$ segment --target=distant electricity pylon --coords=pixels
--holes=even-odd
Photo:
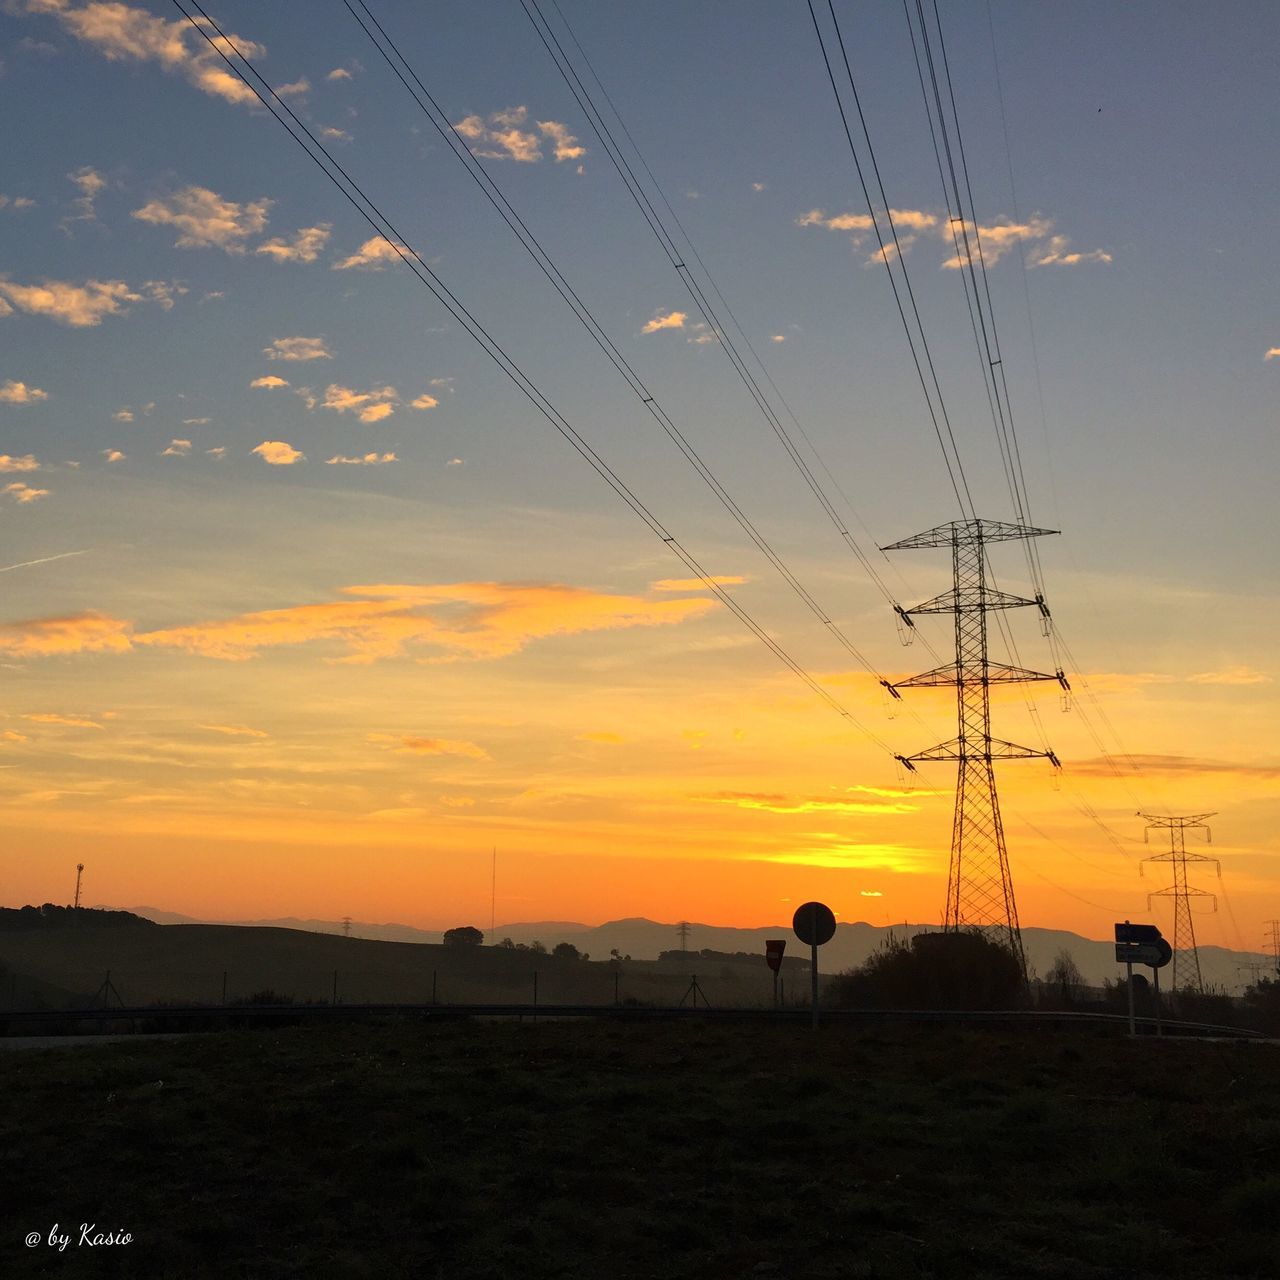
[[[989,693],[990,684],[1053,680],[1070,689],[1063,671],[1047,674],[989,660],[987,615],[994,610],[1034,605],[1046,620],[1050,615],[1042,595],[1029,599],[1005,593],[988,586],[986,548],[989,543],[1043,536],[1057,531],[976,518],[947,523],[895,543],[882,549],[951,548],[953,589],[908,610],[895,605],[906,627],[914,627],[913,614],[954,614],[955,662],[895,683],[890,690],[923,687],[952,687],[956,689],[958,736],[911,756],[896,757],[909,771],[922,761],[957,761],[958,773],[944,927],[948,932],[974,926],[999,935],[1027,971],[997,794],[993,761],[1006,759],[1047,758],[1056,769],[1061,765],[1052,750],[1038,750],[991,737]]]
[[[1273,919],[1267,922],[1267,938],[1273,957],[1276,978],[1280,979],[1280,919]]]
[[[74,900],[74,909],[78,910],[80,906],[82,875],[85,868],[84,863],[78,863]]]
[[[343,932],[343,937],[350,937],[352,920],[351,916],[345,916],[342,918]]]
[[[1191,906],[1191,898],[1210,898],[1216,911],[1216,896],[1188,885],[1186,863],[1214,863],[1221,877],[1221,865],[1218,860],[1186,851],[1185,834],[1188,829],[1202,829],[1211,842],[1211,831],[1204,821],[1214,813],[1181,816],[1142,814],[1147,823],[1143,838],[1148,840],[1152,829],[1168,829],[1170,834],[1170,852],[1145,858],[1143,862],[1163,862],[1172,864],[1174,882],[1172,886],[1148,895],[1148,908],[1155,897],[1172,897],[1174,901],[1173,982],[1175,991],[1194,984],[1196,991],[1203,991],[1203,982],[1195,936]]]
[[[689,923],[685,921],[681,921],[677,928],[677,932],[680,939],[682,952],[687,951],[687,943],[690,931],[690,927]]]

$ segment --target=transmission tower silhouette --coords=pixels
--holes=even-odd
[[[1047,620],[1049,612],[1042,596],[1028,598],[1007,594],[988,585],[987,544],[1047,535],[1057,531],[983,519],[952,521],[886,546],[885,551],[925,548],[951,548],[953,581],[952,589],[910,609],[899,609],[902,620],[911,628],[915,614],[954,614],[955,661],[896,683],[893,688],[955,687],[956,693],[958,736],[913,755],[896,757],[911,772],[918,762],[957,761],[957,782],[944,927],[949,932],[972,926],[996,935],[1016,956],[1025,974],[1026,966],[997,793],[994,760],[1047,758],[1056,769],[1061,764],[1052,750],[1039,750],[991,737],[989,691],[992,684],[1053,680],[1070,689],[1062,670],[1049,674],[991,661],[988,652],[988,614],[993,611],[1034,605]]]
[[[1267,922],[1267,939],[1274,961],[1275,976],[1280,980],[1280,919],[1273,919]]]
[[[1219,860],[1186,851],[1185,836],[1188,829],[1202,829],[1211,842],[1211,832],[1204,820],[1215,814],[1209,813],[1185,816],[1156,815],[1141,813],[1147,824],[1143,838],[1149,840],[1151,830],[1167,829],[1170,834],[1170,852],[1151,856],[1142,861],[1172,864],[1174,882],[1172,886],[1148,895],[1148,908],[1155,897],[1168,897],[1174,900],[1173,983],[1175,991],[1191,985],[1198,991],[1203,992],[1203,981],[1195,936],[1191,905],[1191,898],[1210,898],[1216,911],[1216,896],[1188,885],[1187,863],[1215,863],[1220,878],[1221,866]]]
[[[691,927],[687,921],[680,921],[677,927],[677,932],[680,939],[682,953],[687,951],[687,943]]]
[[[82,878],[85,867],[83,863],[78,863],[74,900],[74,909],[78,910],[80,905]]]

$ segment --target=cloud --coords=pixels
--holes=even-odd
[[[758,193],[764,191],[768,185],[764,182],[752,182],[751,187],[753,191]]]
[[[1101,777],[1117,777],[1121,763],[1142,774],[1171,776],[1203,774],[1223,774],[1262,780],[1280,780],[1280,765],[1258,765],[1161,754],[1124,755],[1123,762],[1107,755],[1071,762],[1069,768],[1073,773]]]
[[[429,394],[423,394],[416,398],[411,403],[411,407],[420,410],[427,410],[438,406],[439,402],[437,398]]]
[[[276,94],[283,97],[296,96],[304,96],[312,90],[310,83],[305,76],[297,81],[277,86],[275,90]]]
[[[688,579],[665,579],[654,581],[649,584],[650,590],[665,592],[688,592],[708,590],[708,583],[698,577]],[[749,577],[728,575],[712,575],[710,581],[719,586],[742,585],[749,581]]]
[[[165,456],[184,457],[189,455],[192,447],[192,441],[185,439],[173,439],[170,443],[162,452],[161,456]]]
[[[379,454],[372,452],[359,457],[352,457],[337,455],[327,460],[327,465],[384,465],[398,461],[397,455],[393,452]]]
[[[621,734],[605,731],[591,732],[578,735],[578,740],[607,745],[622,745],[627,741]]]
[[[135,416],[132,410],[125,408],[121,408],[112,414],[112,420],[121,423],[131,423],[135,421]]]
[[[166,629],[135,636],[134,643],[183,649],[202,656],[240,662],[268,649],[318,642],[334,643],[345,649],[343,661],[363,663],[424,653],[429,661],[485,660],[511,656],[538,639],[597,631],[673,625],[701,616],[717,606],[707,598],[661,599],[606,594],[563,585],[467,582],[437,585],[382,584],[344,588],[340,599]]]
[[[524,163],[535,163],[543,157],[538,136],[521,128],[528,120],[528,108],[522,105],[490,114],[487,122],[478,115],[468,116],[453,126],[471,145],[472,151],[477,157],[504,160],[509,159]]]
[[[782,334],[774,334],[770,336],[770,341],[776,344],[780,344],[786,342],[786,336]]]
[[[740,808],[783,814],[797,814],[817,812],[869,815],[891,815],[917,812],[919,806],[898,801],[851,801],[821,797],[799,797],[776,793],[760,793],[724,791],[689,798],[697,801],[731,805]]]
[[[489,753],[476,744],[466,741],[419,737],[408,735],[370,734],[367,740],[374,742],[398,744],[391,748],[398,753],[437,755],[453,755],[491,762]]]
[[[30,314],[44,316],[71,327],[94,327],[106,317],[127,314],[127,304],[148,301],[155,302],[167,309],[172,306],[172,287],[160,282],[147,282],[137,290],[120,280],[88,280],[84,284],[47,280],[37,285],[23,285],[0,277],[0,316],[8,315],[15,309]]]
[[[329,223],[299,229],[291,241],[276,237],[255,247],[254,254],[271,256],[276,262],[295,262],[310,263],[315,261],[329,239],[331,228]]]
[[[198,724],[198,728],[228,736],[247,737],[255,739],[264,739],[270,737],[266,732],[245,726],[210,724]]]
[[[95,611],[86,611],[81,613],[36,619],[0,625],[0,651],[10,657],[22,658],[98,652],[126,652],[132,648],[129,623]]]
[[[557,163],[567,160],[578,159],[586,154],[586,150],[575,136],[569,133],[568,128],[562,123],[548,120],[535,122],[543,135],[552,141],[554,148],[554,158]]]
[[[332,69],[326,76],[326,79],[330,81],[349,80],[352,78],[352,73],[345,68],[340,67]]]
[[[673,311],[665,314],[658,312],[642,327],[641,334],[648,334],[667,329],[684,329],[687,314],[680,311]]]
[[[358,268],[368,268],[374,270],[382,270],[388,262],[399,260],[401,253],[391,242],[379,235],[365,241],[354,254],[333,264],[332,270],[346,270]]]
[[[32,472],[40,469],[40,464],[33,454],[29,454],[18,457],[0,453],[0,473],[17,472]]]
[[[252,450],[253,454],[260,456],[267,464],[275,466],[287,466],[305,460],[305,455],[286,442],[280,441],[264,441]]]
[[[1033,251],[1028,259],[1027,266],[1032,267],[1051,265],[1067,266],[1093,262],[1106,264],[1113,262],[1113,255],[1103,250],[1095,250],[1084,253],[1078,252],[1067,252],[1068,239],[1060,235],[1053,235],[1047,245]],[[983,235],[985,253],[986,231]]]
[[[211,418],[207,417],[196,417],[192,418],[186,418],[182,420],[182,425],[206,425],[211,422]]]
[[[465,460],[459,457],[453,457],[447,461],[446,466],[453,467],[465,465]]]
[[[324,338],[296,337],[273,339],[270,346],[262,350],[267,359],[291,361],[307,361],[332,358],[332,353],[327,349]]]
[[[68,179],[80,190],[81,194],[70,203],[74,212],[64,217],[59,225],[65,230],[69,230],[68,224],[79,221],[96,222],[95,200],[97,196],[107,185],[106,179],[91,167],[86,166],[67,175]]]
[[[180,74],[201,91],[235,104],[250,105],[258,101],[253,92],[224,66],[217,49],[230,53],[229,41],[247,58],[260,59],[267,53],[264,46],[235,34],[213,37],[213,46],[183,18],[167,21],[143,9],[113,0],[94,0],[78,5],[69,0],[24,0],[27,13],[53,16],[66,30],[97,49],[109,61],[157,62],[167,72]]]
[[[290,385],[288,381],[274,375],[266,375],[250,381],[250,388],[264,388],[269,389],[282,387],[286,387]]]
[[[245,241],[251,236],[259,234],[266,228],[268,212],[274,202],[265,198],[243,204],[228,200],[207,188],[191,185],[166,198],[157,199],[132,212],[132,217],[151,224],[174,226],[179,232],[175,247],[188,248],[219,248],[229,253],[238,254],[245,252]]]
[[[2,492],[21,504],[29,504],[49,495],[50,491],[46,489],[33,488],[21,482],[13,482],[4,486]]]
[[[348,132],[342,129],[332,126],[325,126],[320,129],[321,136],[328,140],[333,141],[348,142],[352,141],[352,135]]]
[[[57,725],[70,727],[91,728],[100,730],[104,727],[96,721],[81,717],[64,716],[56,713],[34,713],[23,715],[24,719],[37,723]]]
[[[859,896],[864,897],[882,897],[883,893],[880,891],[859,890]]]
[[[1241,686],[1254,685],[1273,682],[1273,676],[1242,666],[1233,666],[1222,671],[1201,673],[1187,677],[1190,683],[1210,685]]]
[[[708,344],[718,340],[718,334],[704,322],[697,322],[689,327],[689,336],[685,339],[689,344],[698,345]]]
[[[126,460],[126,455],[118,449],[114,448],[109,448],[101,451],[107,463],[110,464],[117,463]]]
[[[1280,358],[1280,347],[1272,347],[1265,353],[1264,360],[1268,360]]]
[[[391,415],[399,399],[395,387],[387,386],[362,392],[336,384],[330,384],[326,389],[322,407],[339,413],[356,412],[361,422],[372,423],[382,420]]]
[[[206,449],[206,455],[211,457],[216,461],[220,461],[224,459],[227,451],[225,446],[219,446]]]
[[[36,202],[32,199],[25,197],[11,197],[0,193],[0,211],[7,208],[15,212],[20,212],[36,206]]]

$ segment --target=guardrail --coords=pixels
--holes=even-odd
[[[619,1005],[483,1004],[363,1004],[343,1004],[123,1007],[74,1010],[0,1011],[0,1035],[18,1034],[12,1025],[69,1024],[129,1024],[203,1020],[221,1027],[267,1019],[288,1020],[379,1015],[414,1015],[436,1020],[472,1017],[532,1019],[599,1018],[626,1020],[689,1018],[786,1023],[811,1021],[810,1008],[760,1009]],[[1128,1016],[1102,1012],[1022,1010],[876,1010],[832,1008],[819,1010],[823,1023],[931,1023],[1072,1026],[1095,1025],[1127,1030]],[[1252,1029],[1161,1019],[1160,1030],[1166,1036],[1213,1036],[1265,1039],[1265,1034]],[[1140,1017],[1135,1022],[1146,1034],[1156,1035],[1156,1019]]]

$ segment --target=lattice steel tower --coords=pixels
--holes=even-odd
[[[1054,680],[1069,688],[1062,670],[1049,674],[989,661],[987,615],[994,610],[1034,605],[1048,618],[1044,597],[1026,598],[1007,594],[988,585],[986,547],[989,543],[1043,536],[1057,531],[976,518],[948,523],[892,544],[883,550],[949,547],[952,553],[953,589],[911,609],[898,611],[909,627],[915,614],[954,614],[955,662],[896,683],[893,689],[952,686],[956,689],[958,736],[916,754],[897,757],[910,771],[921,761],[957,761],[958,772],[944,928],[950,932],[973,926],[997,934],[1016,955],[1025,973],[1026,966],[997,793],[994,760],[1045,757],[1057,768],[1060,762],[1051,750],[1035,750],[991,736],[989,690],[994,683]]]
[[[1211,899],[1216,911],[1217,896],[1190,886],[1187,879],[1187,863],[1215,863],[1220,878],[1221,868],[1219,860],[1186,851],[1185,834],[1188,829],[1203,829],[1211,842],[1211,832],[1204,820],[1214,814],[1210,813],[1186,816],[1164,816],[1141,813],[1148,823],[1143,836],[1148,839],[1152,829],[1169,829],[1171,851],[1142,860],[1146,862],[1166,862],[1172,864],[1174,883],[1168,888],[1149,895],[1148,908],[1155,897],[1172,897],[1174,901],[1173,984],[1175,991],[1191,985],[1193,974],[1195,990],[1203,992],[1203,984],[1194,929],[1190,900],[1194,897]]]

